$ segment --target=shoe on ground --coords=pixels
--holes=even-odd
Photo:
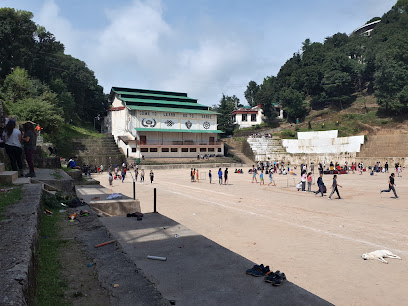
[[[328,199],[329,200],[331,200],[330,196]]]
[[[266,274],[270,272],[269,266],[264,267],[264,265],[262,264],[260,265],[254,265],[254,267],[246,271],[246,274],[251,275],[257,277],[265,276]]]
[[[36,177],[36,174],[33,172],[29,172],[31,173],[28,173],[24,176],[27,177]]]
[[[280,271],[279,270],[275,272],[271,272],[265,276],[264,281],[269,283],[273,283],[276,277],[277,277],[276,273],[278,273],[279,275]]]
[[[287,281],[287,279],[285,273],[281,273],[278,271],[276,271],[280,273],[276,273],[275,271],[275,277],[273,281],[272,280],[272,285],[275,286],[279,286],[283,284],[283,283]]]

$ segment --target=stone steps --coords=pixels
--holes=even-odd
[[[5,184],[11,184],[16,180],[18,179],[18,172],[16,171],[3,171],[1,172],[0,173],[0,183]]]

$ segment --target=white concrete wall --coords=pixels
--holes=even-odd
[[[318,139],[337,138],[338,136],[338,130],[330,130],[326,131],[319,131],[303,132],[299,132],[297,133],[297,137],[299,140],[302,139]]]
[[[236,121],[235,119],[234,123],[240,126],[238,127],[240,128],[245,128],[249,127],[263,123],[262,116],[263,116],[262,111],[263,110],[258,110],[258,112],[256,115],[256,121],[251,121],[251,114],[247,114],[247,121],[242,121],[242,114],[235,114]]]

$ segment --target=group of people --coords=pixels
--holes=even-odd
[[[258,183],[257,179],[258,171],[259,173],[259,180],[260,185],[265,185],[264,179],[264,170],[263,169],[259,170],[254,166],[256,165],[252,165],[252,169],[249,170],[252,175],[252,183]],[[265,171],[268,174],[269,180],[268,186],[270,186],[272,183],[274,187],[276,184],[273,178],[274,169],[272,168],[270,168]]]
[[[112,174],[112,165],[109,165],[108,171],[109,185],[113,186],[112,185],[113,181],[114,180],[118,179],[121,180],[123,184],[127,174],[127,172],[131,170],[127,167],[126,163],[123,163],[121,168],[117,165],[115,165],[114,169]],[[144,183],[145,179],[145,170],[143,169],[139,170],[139,165],[137,164],[133,166],[134,172],[134,179],[136,183],[139,180],[141,184]],[[150,182],[153,183],[154,179],[154,174],[153,170],[150,170],[149,177],[150,175]]]
[[[260,134],[262,133],[254,133],[252,134],[248,137],[253,138],[260,138],[264,137],[266,138],[270,138],[272,137],[270,133]]]
[[[23,132],[17,127],[16,121],[12,119],[8,119],[0,138],[0,146],[5,148],[6,153],[9,158],[12,170],[18,172],[19,177],[24,177],[22,155],[24,149],[24,154],[29,168],[29,172],[24,176],[28,177],[35,177],[36,175],[34,169],[33,155],[35,151],[36,147],[36,142],[37,138],[34,130],[34,126],[31,122],[27,122],[23,124]]]

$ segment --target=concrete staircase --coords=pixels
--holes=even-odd
[[[237,157],[241,160],[243,164],[250,165],[254,164],[253,160],[243,153],[244,149],[244,143],[241,141],[237,141],[232,138],[227,138],[222,140],[227,147],[230,154],[231,154]]]
[[[273,138],[255,138],[249,137],[247,140],[253,151],[257,161],[265,161],[269,160],[273,161],[277,160],[281,160],[282,156],[287,154],[286,150],[282,145],[282,140]]]
[[[73,140],[72,145],[76,155],[79,160],[79,165],[83,164],[87,164],[91,166],[99,166],[102,164],[106,170],[109,164],[122,164],[126,160],[124,155],[121,152],[116,144],[114,139],[112,135],[104,135],[104,137],[98,138],[77,138]]]
[[[5,171],[5,165],[4,163],[0,163],[0,184],[4,184],[9,185],[13,184],[16,185],[27,184],[31,182],[31,180],[32,179],[23,177],[19,178],[18,175],[18,171]]]

